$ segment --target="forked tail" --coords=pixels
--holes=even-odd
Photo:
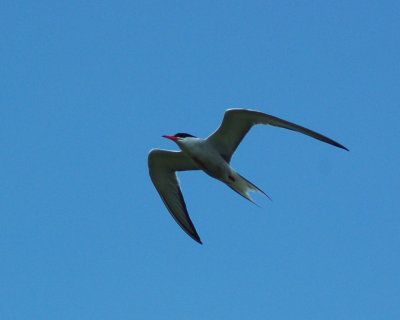
[[[257,205],[251,197],[250,198],[249,192],[254,192],[262,194],[269,198],[271,201],[271,198],[264,192],[252,183],[246,179],[236,172],[234,172],[232,176],[229,177],[230,181],[226,184],[230,187],[235,191],[253,203]]]

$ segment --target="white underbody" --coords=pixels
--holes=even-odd
[[[208,141],[200,138],[191,137],[183,140],[178,140],[177,143],[183,153],[190,157],[203,171],[212,177],[219,180],[224,183],[247,199],[254,203],[253,199],[249,196],[249,191],[251,191],[263,194],[267,196],[263,191],[237,173],[221,155],[217,149]]]
[[[205,140],[200,138],[187,138],[183,141],[178,141],[177,143],[183,152],[188,156],[206,173],[214,178],[215,178],[226,183],[229,183],[236,172],[225,160],[216,149]]]

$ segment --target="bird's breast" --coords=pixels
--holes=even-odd
[[[201,169],[211,176],[215,178],[220,179],[230,174],[230,167],[229,165],[216,150],[209,145],[200,143],[196,145],[189,148],[182,148],[182,150],[198,164]]]

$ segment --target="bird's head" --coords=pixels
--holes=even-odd
[[[168,135],[164,135],[162,136],[173,141],[177,143],[179,142],[183,142],[189,138],[196,138],[195,136],[185,133],[178,133],[173,136]]]

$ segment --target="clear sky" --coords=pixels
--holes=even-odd
[[[0,319],[400,319],[400,193],[400,79],[399,72],[400,6],[398,1],[2,1],[0,8],[0,136],[1,140],[0,201]],[[350,148],[350,153],[288,130],[264,126],[254,127],[237,151],[231,163],[236,170],[272,197],[254,196],[259,208],[201,172],[184,172],[179,175],[190,215],[204,244],[200,246],[181,230],[164,206],[148,176],[147,157],[150,148],[178,149],[174,143],[160,136],[184,131],[203,138],[217,128],[226,109],[234,107],[260,110],[318,131]]]

